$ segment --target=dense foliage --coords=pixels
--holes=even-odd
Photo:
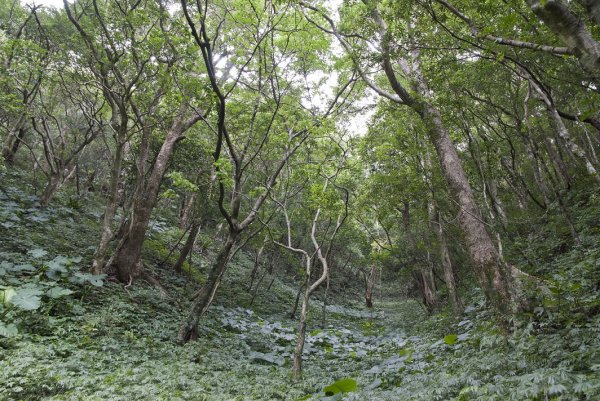
[[[17,400],[516,400],[600,400],[600,94],[600,8],[593,1],[519,0],[470,2],[438,0],[288,1],[256,0],[179,1],[77,0],[54,8],[13,0],[0,0],[0,321],[0,400]]]

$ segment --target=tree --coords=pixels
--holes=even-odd
[[[499,315],[506,316],[512,312],[511,277],[503,264],[482,220],[482,216],[454,144],[443,122],[441,113],[435,105],[431,90],[426,79],[421,70],[419,52],[416,48],[404,55],[397,54],[395,39],[376,2],[366,2],[359,12],[373,23],[371,28],[379,42],[380,51],[376,58],[381,60],[381,67],[393,92],[382,88],[369,78],[367,68],[369,62],[359,58],[360,50],[365,50],[365,44],[358,50],[349,40],[363,41],[363,36],[350,32],[339,31],[334,21],[317,8],[302,1],[302,6],[318,15],[327,22],[328,27],[321,27],[333,34],[352,58],[362,77],[373,90],[381,96],[399,105],[407,106],[419,116],[425,126],[429,139],[435,148],[442,171],[453,199],[460,206],[459,219],[478,282],[484,291],[489,302]],[[399,77],[391,57],[397,58],[397,63],[402,69],[403,78]],[[411,46],[411,36],[397,39],[404,44]],[[403,79],[412,82],[411,92],[402,83]],[[417,22],[409,19],[417,16],[409,16],[408,24]]]
[[[302,259],[304,282],[302,286],[304,290],[300,315],[297,340],[293,356],[293,373],[296,378],[300,378],[302,374],[302,360],[308,320],[308,313],[311,295],[330,278],[330,265],[329,258],[333,243],[340,229],[346,220],[348,213],[349,191],[339,184],[340,176],[348,155],[347,149],[336,140],[332,139],[335,144],[322,160],[312,154],[307,155],[306,162],[315,166],[312,170],[308,168],[301,169],[300,176],[303,180],[308,175],[310,184],[306,188],[307,195],[306,206],[299,202],[290,206],[291,197],[297,196],[304,184],[298,190],[293,183],[300,180],[294,175],[298,174],[288,164],[281,199],[274,200],[280,207],[285,218],[286,242],[273,240],[275,244],[299,255]],[[295,211],[294,215],[304,218],[312,217],[308,232],[309,244],[302,244],[299,239],[293,239],[292,232],[293,216],[291,210]],[[315,265],[315,257],[321,272],[313,282],[312,270]],[[321,222],[321,218],[327,218],[327,223]],[[323,183],[317,183],[317,179],[322,179]],[[311,213],[306,215],[307,207]],[[331,166],[328,170],[324,165]],[[300,238],[306,237],[303,233]],[[331,152],[333,157],[327,154]]]
[[[220,212],[227,225],[227,237],[209,271],[207,280],[195,295],[190,312],[180,327],[177,340],[181,343],[196,339],[198,320],[208,310],[231,258],[243,243],[242,235],[257,218],[285,165],[305,142],[313,130],[318,130],[324,119],[332,110],[339,96],[334,97],[332,103],[321,116],[303,110],[299,83],[310,73],[320,68],[317,53],[329,45],[319,32],[297,16],[296,11],[287,3],[277,5],[270,1],[250,5],[249,13],[234,1],[222,1],[208,4],[196,3],[195,8],[182,0],[182,8],[193,37],[202,54],[202,62],[207,72],[211,90],[216,101],[216,121],[207,122],[216,136],[213,156],[218,183],[218,204]],[[219,69],[218,60],[226,60],[225,70]],[[229,43],[238,44],[233,55]],[[346,85],[341,87],[340,94],[346,90]],[[312,43],[314,47],[306,47],[306,43]],[[254,236],[261,228],[248,235]]]

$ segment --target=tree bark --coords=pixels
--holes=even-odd
[[[19,125],[15,130],[10,132],[7,137],[3,148],[2,153],[4,160],[5,164],[9,166],[13,166],[15,161],[15,157],[18,150],[25,136],[26,132],[25,128]]]
[[[365,301],[366,307],[370,309],[373,308],[373,291],[377,273],[377,269],[374,264],[370,269],[368,274],[364,274],[365,278]]]
[[[99,242],[95,252],[91,270],[95,274],[100,274],[104,272],[107,251],[110,243],[113,238],[113,231],[112,227],[118,204],[118,189],[121,172],[121,167],[124,155],[124,143],[117,139],[115,152],[112,163],[108,195],[102,222],[101,234]]]
[[[435,219],[436,233],[438,237],[440,257],[445,282],[448,292],[448,294],[452,308],[456,315],[461,315],[464,310],[464,306],[457,292],[454,272],[449,250],[447,244],[446,237],[441,222],[441,218],[438,211],[435,215]]]
[[[187,196],[183,205],[180,216],[179,227],[180,228],[185,230],[188,227],[189,221],[193,211],[197,194],[195,191]]]
[[[430,140],[434,144],[442,170],[452,196],[460,208],[458,218],[459,224],[464,234],[469,255],[474,267],[477,279],[491,305],[495,310],[503,315],[508,315],[512,312],[510,280],[505,268],[501,262],[498,253],[486,228],[458,154],[448,132],[443,125],[440,113],[435,107],[428,103],[423,103],[419,111],[426,126]]]
[[[217,257],[210,270],[206,281],[199,290],[194,298],[190,312],[180,327],[177,338],[179,343],[183,344],[189,341],[195,341],[198,336],[198,324],[199,320],[207,311],[215,295],[224,273],[233,254],[233,250],[238,238],[239,233],[235,231],[230,231],[227,239],[217,256]]]
[[[569,47],[574,50],[583,66],[589,71],[595,73],[600,72],[600,45],[592,36],[585,26],[583,21],[572,13],[566,4],[561,0],[527,0],[527,2],[537,17]]]
[[[120,239],[119,244],[112,259],[111,264],[116,270],[118,279],[125,284],[139,276],[140,260],[142,248],[152,211],[156,203],[162,179],[168,166],[168,162],[174,150],[176,143],[181,139],[183,132],[195,122],[194,118],[184,123],[183,112],[176,118],[167,134],[159,152],[145,187],[141,192],[141,196],[133,200],[131,216],[124,237]]]
[[[424,304],[428,312],[431,313],[434,311],[438,303],[437,298],[435,283],[433,274],[432,267],[428,265],[428,266],[420,268],[415,274],[415,278],[419,284],[419,288],[422,296]]]
[[[600,1],[596,0],[577,0],[577,2],[581,4],[586,10],[592,20],[595,24],[600,25]]]
[[[194,221],[191,228],[185,243],[175,264],[173,267],[176,272],[181,273],[183,272],[183,265],[186,259],[192,250],[201,226],[200,221]]]
[[[76,168],[76,164],[63,168],[58,166],[58,171],[54,171],[49,174],[48,181],[46,186],[40,197],[40,207],[44,208],[48,206],[50,202],[57,192],[62,186],[71,176]]]
[[[310,286],[308,280],[305,284],[306,288],[303,300],[302,305],[298,327],[298,331],[297,340],[293,355],[293,364],[292,371],[295,379],[300,379],[302,375],[303,350],[305,345],[306,333],[309,306]]]

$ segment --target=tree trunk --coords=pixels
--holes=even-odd
[[[304,285],[301,285],[298,290],[296,295],[294,304],[292,309],[289,314],[290,319],[294,319],[299,305],[299,301],[302,294],[302,291],[304,287]]]
[[[111,263],[116,270],[118,279],[122,282],[126,283],[140,275],[139,267],[142,248],[152,211],[156,203],[162,179],[168,166],[168,162],[174,149],[175,145],[183,133],[180,116],[173,124],[164,141],[158,154],[145,188],[141,192],[141,196],[133,200],[131,218],[123,238],[121,238]]]
[[[301,309],[300,318],[298,326],[298,333],[297,340],[293,355],[293,363],[292,372],[295,379],[300,379],[302,376],[302,371],[303,351],[305,343],[309,304],[310,292],[311,294],[309,282],[310,278],[307,278],[305,285],[306,290],[305,291]]]
[[[266,243],[268,239],[267,235],[263,243],[256,252],[254,260],[254,265],[250,275],[250,281],[248,286],[248,290],[251,290],[254,284],[260,265],[261,259]]]
[[[173,268],[176,272],[181,273],[183,272],[183,265],[185,260],[192,250],[201,226],[200,222],[199,220],[193,222],[191,227],[190,232],[177,260]]]
[[[50,173],[47,184],[45,188],[40,197],[40,206],[43,208],[47,207],[52,199],[65,182],[69,180],[74,172],[76,167],[76,163],[71,166],[65,167],[64,169],[60,167],[57,168],[58,171],[54,171]]]
[[[369,271],[369,273],[365,275],[365,302],[368,309],[373,308],[373,299],[372,301],[373,294],[373,290],[376,278],[377,269],[374,264]]]
[[[437,298],[435,285],[433,273],[431,266],[423,267],[416,272],[415,273],[415,277],[419,285],[419,289],[421,293],[425,307],[429,313],[432,313],[435,309],[437,305]]]
[[[11,129],[6,138],[2,151],[2,155],[4,159],[5,164],[9,166],[14,165],[15,156],[24,138],[26,131],[23,126],[26,116],[24,112],[19,118],[12,129]]]
[[[561,0],[526,0],[538,18],[570,48],[575,51],[582,65],[589,71],[595,73],[600,72],[600,44],[596,42],[590,33],[586,28],[582,20],[570,12],[567,5]]]
[[[91,270],[95,274],[101,274],[105,268],[105,259],[109,244],[113,237],[113,233],[112,226],[118,205],[118,189],[124,152],[124,143],[118,141],[114,156],[111,170],[110,181],[108,196],[104,214],[102,222],[101,235],[99,243],[95,252]]]
[[[40,202],[40,207],[44,208],[47,207],[50,201],[60,186],[61,178],[62,180],[61,174],[57,173],[51,173],[48,179],[48,181],[40,197],[39,204]]]
[[[198,321],[207,311],[215,295],[224,273],[233,254],[234,245],[236,244],[239,233],[231,230],[227,239],[217,256],[217,257],[210,270],[207,279],[194,298],[190,312],[187,317],[181,325],[178,334],[178,342],[182,344],[187,342],[196,340],[198,336]]]
[[[436,150],[443,174],[453,198],[460,208],[458,218],[459,224],[464,234],[469,255],[474,267],[477,279],[487,298],[493,308],[502,315],[508,315],[512,312],[510,278],[501,262],[497,251],[482,219],[480,211],[477,205],[470,185],[453,142],[443,124],[439,111],[429,103],[423,102],[419,111],[426,126],[430,139]],[[421,88],[425,81],[421,81]]]
[[[188,226],[190,217],[191,217],[197,195],[197,192],[193,192],[187,196],[183,205],[180,216],[179,228],[183,229],[185,230]]]
[[[436,213],[436,220],[435,222],[439,245],[441,262],[445,281],[448,292],[448,294],[452,308],[456,315],[462,315],[464,308],[464,306],[457,292],[454,273],[451,259],[442,225],[441,224],[441,219],[439,213]]]

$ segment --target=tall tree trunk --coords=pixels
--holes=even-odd
[[[180,326],[178,334],[178,342],[182,344],[187,342],[196,340],[198,336],[198,324],[199,320],[207,311],[215,295],[224,273],[233,254],[233,250],[238,238],[239,233],[235,231],[230,231],[227,239],[218,254],[210,270],[206,281],[199,290],[194,298],[190,312]]]
[[[365,303],[367,308],[373,308],[373,291],[376,278],[377,274],[377,267],[374,265],[372,265],[368,273],[364,274],[365,282]]]
[[[440,113],[433,105],[425,102],[421,106],[419,111],[426,126],[431,141],[435,147],[442,170],[452,196],[460,208],[458,218],[459,224],[464,234],[469,255],[474,267],[477,279],[492,307],[498,312],[504,315],[510,314],[512,310],[510,278],[499,257],[498,253],[486,228],[458,154],[448,132],[443,125]],[[423,80],[420,86],[424,86]]]
[[[262,256],[266,243],[270,240],[268,236],[265,236],[264,240],[262,244],[256,252],[255,255],[254,261],[254,265],[250,275],[250,281],[248,286],[248,290],[252,290],[260,265]]]
[[[194,209],[195,201],[197,197],[197,192],[193,192],[187,196],[184,203],[181,211],[179,224],[179,228],[186,229],[188,226],[192,213]]]

